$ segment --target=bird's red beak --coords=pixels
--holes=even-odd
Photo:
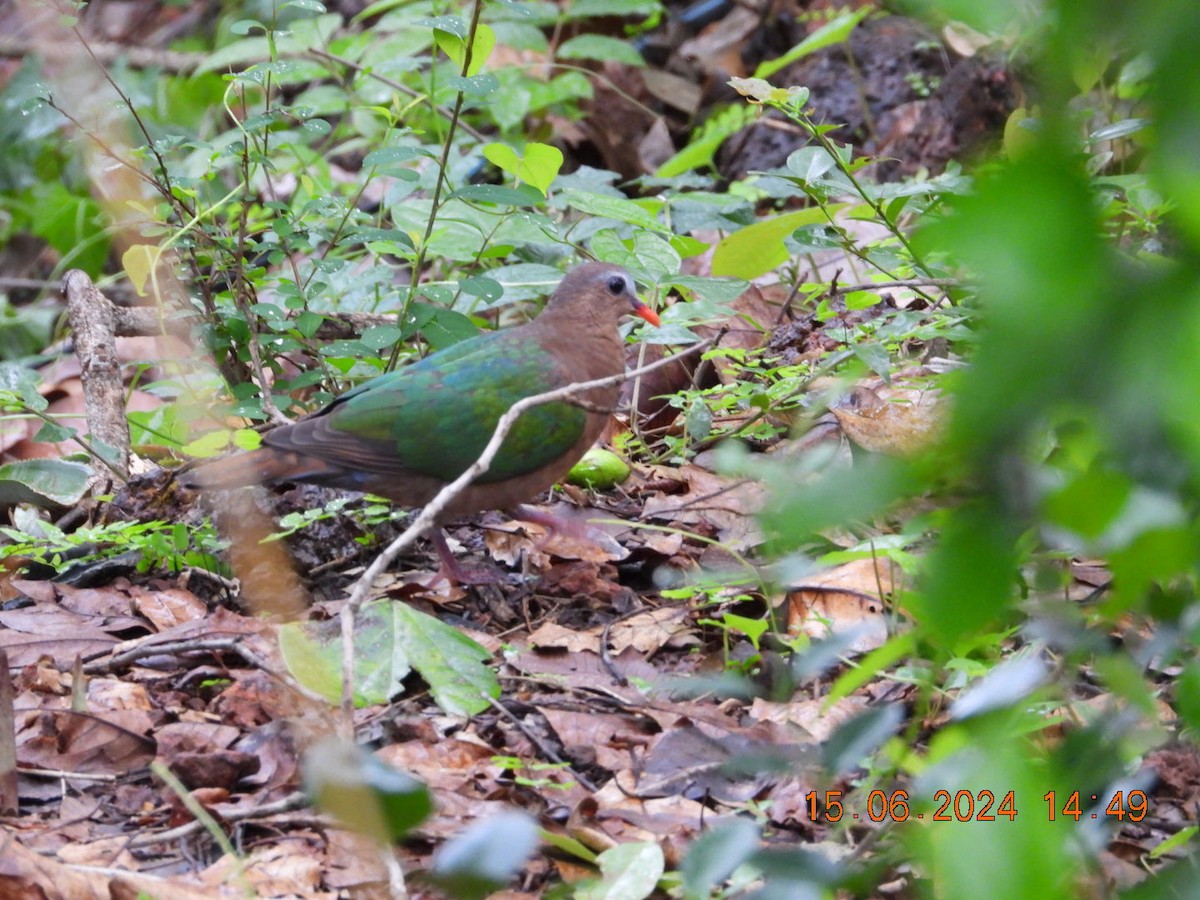
[[[640,301],[636,301],[632,311],[636,315],[643,319],[652,325],[658,327],[661,323],[657,314],[645,304]]]

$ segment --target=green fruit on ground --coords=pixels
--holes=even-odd
[[[569,471],[567,481],[573,484],[598,490],[607,490],[624,481],[632,471],[629,466],[618,454],[603,448],[592,448]]]

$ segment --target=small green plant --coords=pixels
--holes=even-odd
[[[941,83],[941,79],[936,77],[930,78],[925,77],[922,73],[916,72],[909,72],[904,77],[905,81],[909,84],[918,97],[925,98],[929,97],[937,90]]]
[[[380,540],[377,531],[380,526],[401,521],[408,515],[407,511],[399,508],[385,499],[367,494],[363,498],[347,497],[336,497],[319,507],[315,507],[284,515],[279,521],[280,529],[268,536],[265,540],[274,541],[286,538],[317,522],[338,519],[348,520],[362,529],[363,534],[354,539],[365,546],[376,546]]]
[[[0,559],[18,558],[41,564],[60,572],[71,566],[113,557],[134,550],[140,555],[137,571],[164,570],[176,574],[185,567],[214,568],[216,554],[229,546],[208,522],[192,525],[155,520],[148,522],[112,522],[94,526],[84,526],[68,532],[49,522],[40,521],[24,530],[0,525],[0,533],[10,542],[0,547]]]
[[[516,784],[540,790],[568,790],[575,786],[575,781],[561,781],[536,774],[544,772],[568,772],[570,767],[568,763],[530,763],[518,757],[504,756],[493,756],[492,763],[501,769],[512,773]]]
[[[763,635],[771,628],[768,619],[754,619],[724,611],[720,619],[703,618],[698,620],[698,624],[717,628],[721,632],[727,668],[735,666],[741,673],[751,675],[755,673],[761,663],[760,644]],[[732,652],[733,638],[738,635],[744,636],[753,646],[755,653],[747,658],[735,663]],[[750,600],[749,595],[741,595],[734,600]]]

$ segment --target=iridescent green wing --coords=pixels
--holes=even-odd
[[[460,343],[401,370],[368,381],[301,424],[313,423],[308,444],[292,443],[300,450],[366,471],[393,474],[411,472],[451,481],[479,457],[501,416],[515,401],[567,384],[570,380],[555,361],[516,329],[484,334]],[[586,422],[586,412],[577,406],[560,403],[538,406],[521,417],[481,482],[493,482],[539,469],[562,455],[579,439]]]

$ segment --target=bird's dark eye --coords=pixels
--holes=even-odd
[[[613,275],[608,279],[606,287],[615,297],[625,293],[627,286],[624,278],[618,275]]]

